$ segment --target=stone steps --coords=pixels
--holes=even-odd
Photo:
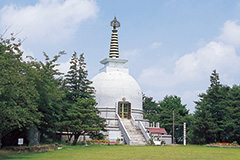
[[[141,134],[141,130],[136,126],[133,126],[130,120],[128,119],[121,119],[123,123],[123,124],[127,131],[131,139],[131,145],[146,145],[148,144],[145,139],[142,133]]]

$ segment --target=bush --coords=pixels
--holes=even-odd
[[[88,140],[86,140],[88,144],[108,144],[111,142],[108,140],[99,140],[93,139],[95,140],[90,139]]]
[[[165,145],[167,143],[164,141],[165,140],[161,141],[161,145]]]
[[[91,139],[100,140],[104,140],[105,136],[101,133],[93,134],[95,133],[90,133],[90,137]]]
[[[234,141],[233,144],[238,145],[237,141]]]
[[[51,145],[44,145],[28,146],[16,146],[4,147],[4,150],[7,150],[19,152],[40,152],[53,151],[57,145],[53,144],[49,144]]]
[[[155,144],[152,138],[150,140],[149,138],[150,145],[155,145]]]

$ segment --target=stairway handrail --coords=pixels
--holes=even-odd
[[[141,121],[139,121],[138,124],[140,129],[144,136],[147,141],[148,142],[149,142],[151,138],[149,134],[148,132],[147,134],[147,131]]]
[[[137,126],[136,123],[135,119],[132,115],[131,118],[131,122],[133,126]]]
[[[119,115],[117,113],[116,115],[118,119],[119,125],[119,127],[120,129],[123,134],[124,138],[125,139],[127,144],[130,145],[131,145],[131,139],[126,129],[123,124]]]

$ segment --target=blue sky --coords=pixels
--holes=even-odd
[[[85,56],[90,79],[94,77],[102,66],[99,61],[107,57],[109,51],[111,31],[110,22],[113,18],[116,15],[121,24],[119,31],[119,37],[120,57],[130,60],[126,66],[130,68],[130,73],[139,83],[143,92],[148,96],[152,96],[156,100],[162,100],[165,95],[176,95],[182,98],[182,103],[187,104],[187,108],[193,112],[195,106],[193,102],[198,100],[197,95],[206,91],[210,83],[209,80],[210,75],[215,68],[220,75],[220,80],[222,84],[227,85],[239,84],[240,74],[240,55],[239,51],[240,43],[240,1],[232,0],[228,1],[222,0],[191,0],[164,0],[130,0],[101,0],[97,1],[91,0],[11,0],[6,1],[0,0],[0,33],[3,33],[9,27],[6,37],[11,32],[18,33],[17,38],[25,39],[22,48],[25,52],[25,55],[31,55],[40,60],[45,60],[42,53],[45,52],[52,57],[60,51],[65,50],[68,54],[61,57],[59,61],[61,71],[66,72],[69,66],[68,62],[74,50],[79,53],[85,53]]]

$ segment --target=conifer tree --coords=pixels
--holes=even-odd
[[[96,107],[95,108],[96,102],[94,99],[90,98],[86,99],[82,98],[78,98],[76,102],[68,109],[67,114],[67,118],[62,124],[63,127],[68,131],[72,132],[72,135],[74,135],[73,145],[76,145],[78,139],[80,135],[85,135],[85,133],[96,132],[100,132],[98,131],[104,130],[105,124],[104,125],[105,120],[97,115],[100,113]]]
[[[165,128],[168,133],[171,134],[173,133],[173,110],[174,112],[174,124],[175,122],[174,129],[175,129],[174,134],[175,132],[174,137],[177,140],[174,142],[178,143],[182,143],[183,139],[183,124],[184,122],[188,122],[188,114],[189,110],[186,109],[186,105],[183,105],[181,102],[181,98],[174,95],[175,96],[170,95],[172,96],[165,96],[163,100],[159,102],[159,106],[161,109],[161,111],[158,117],[159,117],[160,127]]]
[[[67,93],[68,108],[66,108],[66,113],[63,121],[60,125],[62,129],[66,131],[71,132],[74,137],[73,145],[76,145],[78,139],[80,135],[85,135],[85,133],[93,132],[104,130],[105,124],[104,125],[105,120],[98,115],[99,113],[98,109],[95,107],[97,103],[93,98],[95,93],[94,88],[90,86],[92,82],[86,78],[88,74],[86,68],[86,64],[84,61],[84,54],[81,54],[79,59],[77,56],[77,54],[75,51],[70,62],[71,64],[70,69],[67,75],[66,74],[66,79],[64,85],[66,89]]]
[[[92,82],[91,81],[87,79],[88,73],[86,69],[86,64],[84,61],[84,54],[81,54],[79,58],[78,59],[77,54],[75,51],[71,59],[70,64],[71,64],[70,69],[65,77],[66,77],[65,84],[65,86],[68,92],[67,93],[67,97],[69,101],[69,103],[73,103],[77,101],[78,98],[93,98],[94,96],[94,88],[90,86]]]
[[[237,141],[238,144],[240,144],[240,86],[238,85],[234,85],[229,91],[227,94],[228,97],[225,103],[227,107],[226,108],[226,113],[227,113],[225,117],[225,133],[224,137],[226,137],[226,142],[232,142]]]
[[[148,119],[150,123],[154,123],[153,122],[157,123],[159,121],[158,116],[160,112],[161,111],[159,105],[158,107],[158,103],[153,100],[153,97],[148,97],[144,95],[143,96],[143,113],[144,119]]]
[[[181,143],[182,139],[183,127],[183,123],[189,121],[188,118],[189,117],[188,112],[190,112],[186,109],[186,105],[181,104],[181,98],[176,96],[165,96],[163,100],[158,103],[154,101],[152,97],[146,97],[144,94],[143,101],[144,118],[149,119],[149,123],[155,122],[155,123],[159,122],[160,123],[160,127],[165,128],[168,133],[172,135],[173,115],[173,110],[175,113],[175,136],[177,140],[176,143]]]
[[[196,136],[195,143],[201,143],[220,142],[224,141],[226,139],[224,135],[226,132],[225,130],[227,117],[228,113],[227,110],[227,106],[226,102],[227,98],[227,94],[230,89],[228,86],[224,86],[220,83],[219,78],[219,74],[215,71],[217,70],[213,70],[213,72],[210,77],[210,86],[206,92],[199,95],[200,99],[199,101],[195,102],[196,104],[196,110],[194,116],[194,120],[193,125],[194,135]]]

